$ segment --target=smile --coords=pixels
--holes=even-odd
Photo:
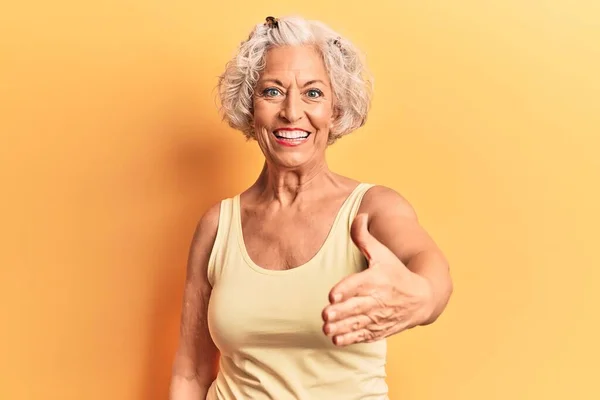
[[[307,140],[311,133],[301,130],[280,129],[273,132],[277,143],[286,146],[295,146],[299,145],[303,143]]]

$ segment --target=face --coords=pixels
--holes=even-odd
[[[288,46],[271,48],[266,55],[266,65],[254,91],[254,125],[257,141],[268,162],[284,168],[294,168],[315,166],[324,162],[329,132],[334,122],[332,92],[328,76],[322,58],[316,49],[310,46],[295,47]]]

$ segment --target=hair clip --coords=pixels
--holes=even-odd
[[[266,16],[266,21],[264,25],[268,27],[269,28],[278,28],[278,19],[274,17],[270,16],[268,16],[267,18]]]
[[[341,50],[342,50],[341,39],[342,38],[338,36],[333,42],[333,44],[339,48]]]

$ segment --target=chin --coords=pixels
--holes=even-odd
[[[287,169],[297,169],[311,165],[319,164],[320,161],[324,160],[326,145],[315,139],[314,134],[310,134],[302,140],[285,140],[271,133],[272,137],[268,137],[263,146],[260,146],[265,157],[273,167]]]
[[[292,169],[299,168],[305,165],[309,164],[312,158],[305,154],[283,154],[273,155],[271,158],[272,162],[275,166],[288,169]]]

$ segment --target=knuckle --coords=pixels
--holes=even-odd
[[[382,324],[379,324],[375,323],[367,326],[367,330],[368,329],[372,332],[377,333],[386,330],[386,326]]]
[[[363,339],[366,340],[373,340],[375,337],[375,333],[369,330],[363,330]]]
[[[380,324],[383,320],[382,316],[381,315],[377,310],[369,315],[370,320],[375,324]]]
[[[382,308],[375,310],[370,316],[372,321],[378,324],[382,323],[390,319],[393,315],[393,310],[392,310],[388,308]]]

